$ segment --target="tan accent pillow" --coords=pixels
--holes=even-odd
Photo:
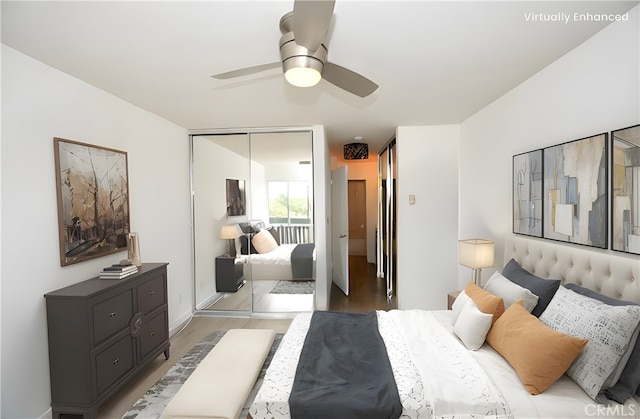
[[[471,282],[469,282],[465,288],[465,292],[474,302],[477,305],[481,312],[488,314],[493,314],[492,324],[494,324],[496,321],[505,311],[503,299],[488,292]]]
[[[486,341],[509,362],[530,394],[535,395],[543,392],[563,375],[581,351],[587,345],[588,340],[567,335],[549,328],[528,312],[522,304],[522,300],[519,300],[508,308],[505,312],[494,324],[487,335]]]
[[[270,252],[276,249],[278,245],[274,237],[266,230],[261,230],[256,234],[255,234],[251,241],[254,247],[258,253],[262,254]]]

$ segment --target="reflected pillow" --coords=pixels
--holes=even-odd
[[[241,248],[241,254],[244,255],[253,254],[257,254],[258,252],[250,241],[247,235],[242,235],[239,237]]]
[[[281,244],[280,239],[279,233],[275,227],[270,226],[270,227],[267,228],[267,230],[274,238],[278,246]]]
[[[266,230],[262,230],[256,234],[255,234],[251,241],[252,245],[254,246],[258,253],[262,254],[270,252],[276,249],[278,245],[276,241],[272,235]]]

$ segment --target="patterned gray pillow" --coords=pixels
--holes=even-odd
[[[546,325],[557,331],[577,337],[588,339],[588,343],[567,371],[567,375],[580,385],[591,398],[595,400],[601,390],[604,383],[614,370],[628,346],[631,338],[640,321],[640,306],[611,306],[604,303],[579,294],[560,286],[550,303],[539,319]]]
[[[621,365],[625,360],[624,355],[616,369],[623,368],[617,382],[610,387],[603,389],[606,397],[619,403],[624,404],[626,400],[636,392],[640,397],[640,341],[636,340],[635,347],[627,351],[628,358],[625,364]],[[609,305],[638,305],[636,303],[622,300],[618,300],[605,296],[594,291],[574,284],[568,283],[566,288],[585,296],[601,301]],[[640,326],[636,328],[635,335],[639,333]]]

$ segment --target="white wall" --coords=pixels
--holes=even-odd
[[[397,199],[398,223],[397,239],[398,243],[397,257],[398,263],[397,281],[398,308],[446,309],[447,293],[457,287],[458,175],[458,163],[460,143],[460,127],[456,124],[442,126],[412,127],[406,126],[398,127],[396,136],[398,187]],[[415,205],[409,205],[409,195],[415,195]]]
[[[2,251],[1,354],[2,417],[39,417],[48,413],[50,400],[47,331],[44,293],[96,276],[102,268],[126,257],[126,251],[65,267],[60,267],[57,226],[57,212],[53,146],[54,136],[127,151],[128,155],[131,228],[140,234],[141,255],[143,262],[168,262],[169,314],[170,327],[175,327],[190,316],[192,309],[192,292],[188,138],[186,130],[2,45]]]
[[[460,238],[479,237],[496,240],[496,267],[503,267],[504,238],[512,232],[511,171],[512,155],[629,126],[640,122],[640,43],[637,5],[630,13],[630,21],[612,23],[594,36],[473,116],[462,124],[462,141],[460,163]],[[459,287],[468,281],[469,269],[460,270]],[[490,276],[490,270],[483,274],[484,281]]]
[[[314,189],[315,229],[316,261],[316,285],[315,304],[317,310],[327,310],[328,308],[332,281],[331,278],[332,266],[330,257],[332,253],[330,236],[331,210],[329,152],[324,126],[314,125],[312,130],[313,140],[313,167]]]

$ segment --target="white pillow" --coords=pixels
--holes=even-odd
[[[261,230],[256,234],[255,234],[251,241],[254,247],[258,253],[262,254],[270,252],[276,249],[278,245],[273,235],[266,230]]]
[[[560,286],[549,305],[539,318],[543,323],[555,330],[577,337],[590,340],[567,371],[567,375],[580,385],[591,398],[595,400],[607,379],[611,376],[629,345],[636,328],[640,322],[640,306],[633,305],[625,306],[612,306],[591,298],[576,293],[564,287]]]
[[[480,348],[485,341],[487,333],[490,330],[493,318],[493,314],[482,313],[474,302],[471,300],[464,305],[464,307],[454,326],[453,331],[460,339],[467,348],[474,351]]]
[[[456,325],[455,324],[459,316],[467,302],[472,301],[470,297],[466,294],[464,290],[459,293],[459,294],[453,303],[452,306],[453,315],[452,320],[452,325]]]
[[[531,292],[529,289],[522,287],[508,279],[498,272],[495,272],[490,278],[484,287],[485,291],[503,298],[504,304],[506,309],[512,304],[521,299],[526,310],[530,313],[536,307],[539,297]]]

